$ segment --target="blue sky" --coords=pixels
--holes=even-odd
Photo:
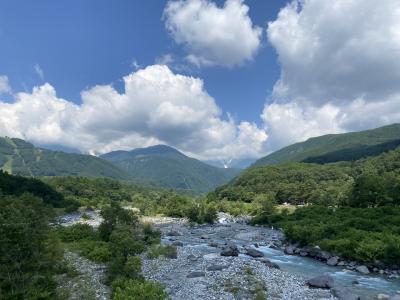
[[[242,160],[258,158],[282,147],[318,135],[367,129],[400,121],[400,3],[396,0],[383,0],[377,7],[375,0],[279,0],[269,1],[247,0],[171,0],[167,1],[43,0],[30,1],[6,0],[0,2],[0,135],[23,138],[38,145],[54,145],[77,149],[84,153],[98,154],[119,149],[129,149],[157,144],[168,144],[196,158],[231,163]]]
[[[2,73],[7,74],[14,90],[19,91],[23,90],[30,91],[33,86],[48,82],[56,87],[58,96],[76,102],[80,102],[80,92],[86,88],[99,84],[113,83],[117,88],[122,88],[121,77],[133,71],[132,62],[135,61],[142,66],[154,64],[156,58],[168,53],[183,57],[185,53],[180,46],[175,44],[166,31],[162,17],[166,1],[132,1],[88,0],[58,1],[46,0],[32,1],[13,0],[0,2],[0,37],[2,46],[0,50],[0,65]],[[203,78],[208,93],[213,96],[224,111],[228,111],[239,120],[250,120],[258,122],[266,98],[279,76],[279,70],[274,49],[263,39],[263,44],[252,62],[237,68],[189,68],[182,73]],[[267,22],[273,20],[286,1],[253,1],[246,2],[250,9],[249,14],[256,25],[264,28]],[[34,65],[40,66],[44,76],[43,80],[35,71]],[[225,1],[217,1],[221,7]]]

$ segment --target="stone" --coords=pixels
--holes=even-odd
[[[322,276],[317,276],[308,280],[307,283],[310,287],[317,288],[324,288],[328,289],[333,288],[334,284],[334,279],[331,277],[327,275],[320,275]]]
[[[194,278],[203,277],[205,276],[205,272],[200,271],[197,271],[189,273],[186,277],[189,278]]]
[[[377,300],[390,300],[390,296],[386,294],[381,294],[383,293],[377,295]]]
[[[219,244],[218,243],[214,241],[210,241],[208,244],[208,246],[216,248],[220,247],[219,246]]]
[[[327,261],[327,265],[332,266],[336,266],[338,264],[339,258],[336,256],[334,256],[330,258]]]
[[[362,265],[357,267],[356,266],[355,270],[360,273],[365,274],[365,275],[370,273],[369,269],[366,266]]]
[[[205,234],[203,234],[203,236],[202,234],[200,238],[203,239],[209,239],[209,236]]]
[[[354,294],[347,289],[346,288],[342,288],[336,287],[337,288],[332,288],[331,291],[332,295],[340,300],[360,300],[361,298],[357,295]]]
[[[232,243],[229,243],[228,245],[224,247],[221,253],[221,256],[237,256],[239,255],[239,251],[236,245]]]
[[[198,258],[192,254],[188,255],[187,258],[188,260],[193,262],[198,260]]]
[[[165,235],[170,236],[181,236],[181,233],[177,231],[171,230],[173,231],[170,231]]]
[[[271,261],[267,259],[265,259],[261,261],[268,267],[271,268],[280,269],[280,266],[278,264]]]
[[[292,245],[289,245],[285,247],[284,252],[284,253],[289,255],[293,255],[295,252],[296,247]]]
[[[181,247],[183,246],[183,243],[179,241],[175,241],[171,244],[174,246]]]
[[[207,271],[221,271],[226,268],[228,267],[224,265],[212,265],[207,267]]]
[[[247,250],[246,248],[246,254],[250,256],[255,258],[260,257],[264,257],[264,253],[258,250],[252,248],[248,248]]]
[[[302,251],[304,250],[300,251],[300,256],[304,257],[308,256],[308,252],[306,251]]]

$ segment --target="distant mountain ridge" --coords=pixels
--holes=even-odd
[[[140,148],[129,151],[115,151],[101,155],[100,157],[107,160],[130,175],[133,179],[156,183],[162,187],[189,190],[194,190],[198,192],[207,192],[222,184],[226,183],[239,173],[239,170],[226,168],[228,169],[215,167],[185,155],[172,147],[164,145],[158,145],[145,148]]]
[[[0,169],[12,174],[27,176],[74,176],[97,177],[104,177],[116,179],[130,179],[126,173],[105,160],[94,156],[72,153],[67,153],[59,151],[53,151],[35,147],[35,146],[21,139],[4,137],[6,138],[0,138]]]
[[[368,156],[380,155],[380,153],[394,149],[399,145],[400,137],[400,124],[393,124],[374,129],[362,131],[339,134],[332,134],[311,138],[303,142],[297,143],[283,148],[271,154],[256,161],[251,167],[277,164],[287,162],[303,162],[326,163],[341,161],[350,161],[359,159]]]

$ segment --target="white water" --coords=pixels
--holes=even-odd
[[[325,274],[333,277],[337,285],[345,286],[364,299],[373,299],[377,294],[382,293],[393,295],[400,291],[400,279],[390,279],[383,276],[374,274],[368,275],[363,275],[357,272],[341,269],[343,268],[329,266],[322,262],[310,258],[284,254],[282,251],[273,249],[268,247],[260,247],[258,250],[262,251],[266,257],[280,266],[282,270],[299,274],[308,278]],[[360,284],[353,284],[353,281],[358,281]]]

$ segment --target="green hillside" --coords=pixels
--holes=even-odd
[[[352,193],[357,186],[359,180],[367,180],[363,183],[365,193],[363,202],[373,201],[382,202],[392,201],[396,202],[400,201],[400,146],[394,150],[372,157],[365,158],[352,162],[341,162],[322,164],[292,162],[273,165],[250,168],[234,179],[231,183],[216,189],[209,197],[222,200],[252,202],[260,195],[280,204],[286,202],[297,205],[304,204],[341,205],[355,200]],[[370,191],[375,187],[377,191]],[[386,185],[391,186],[386,190]],[[378,201],[376,197],[381,197]],[[381,187],[385,192],[381,191]]]
[[[239,171],[235,169],[226,169],[214,167],[192,158],[186,156],[177,150],[167,146],[161,145],[150,147],[137,149],[130,151],[115,151],[100,156],[109,161],[119,168],[125,171],[134,179],[140,181],[151,182],[160,187],[187,190],[193,190],[197,192],[206,192],[211,190],[218,186],[229,182]]]
[[[275,164],[286,162],[299,162],[303,161],[307,162],[326,163],[338,161],[350,161],[355,160],[372,155],[377,155],[383,152],[396,148],[400,143],[400,124],[394,124],[382,127],[375,129],[363,131],[340,134],[332,134],[311,138],[304,142],[297,143],[284,148],[256,161],[252,166],[259,166]]]
[[[94,156],[70,153],[66,153],[57,151],[52,151],[35,147],[31,144],[23,140],[15,138],[0,138],[0,169],[12,174],[27,176],[76,176],[99,177],[105,177],[119,179],[128,179],[127,174],[108,162]]]

